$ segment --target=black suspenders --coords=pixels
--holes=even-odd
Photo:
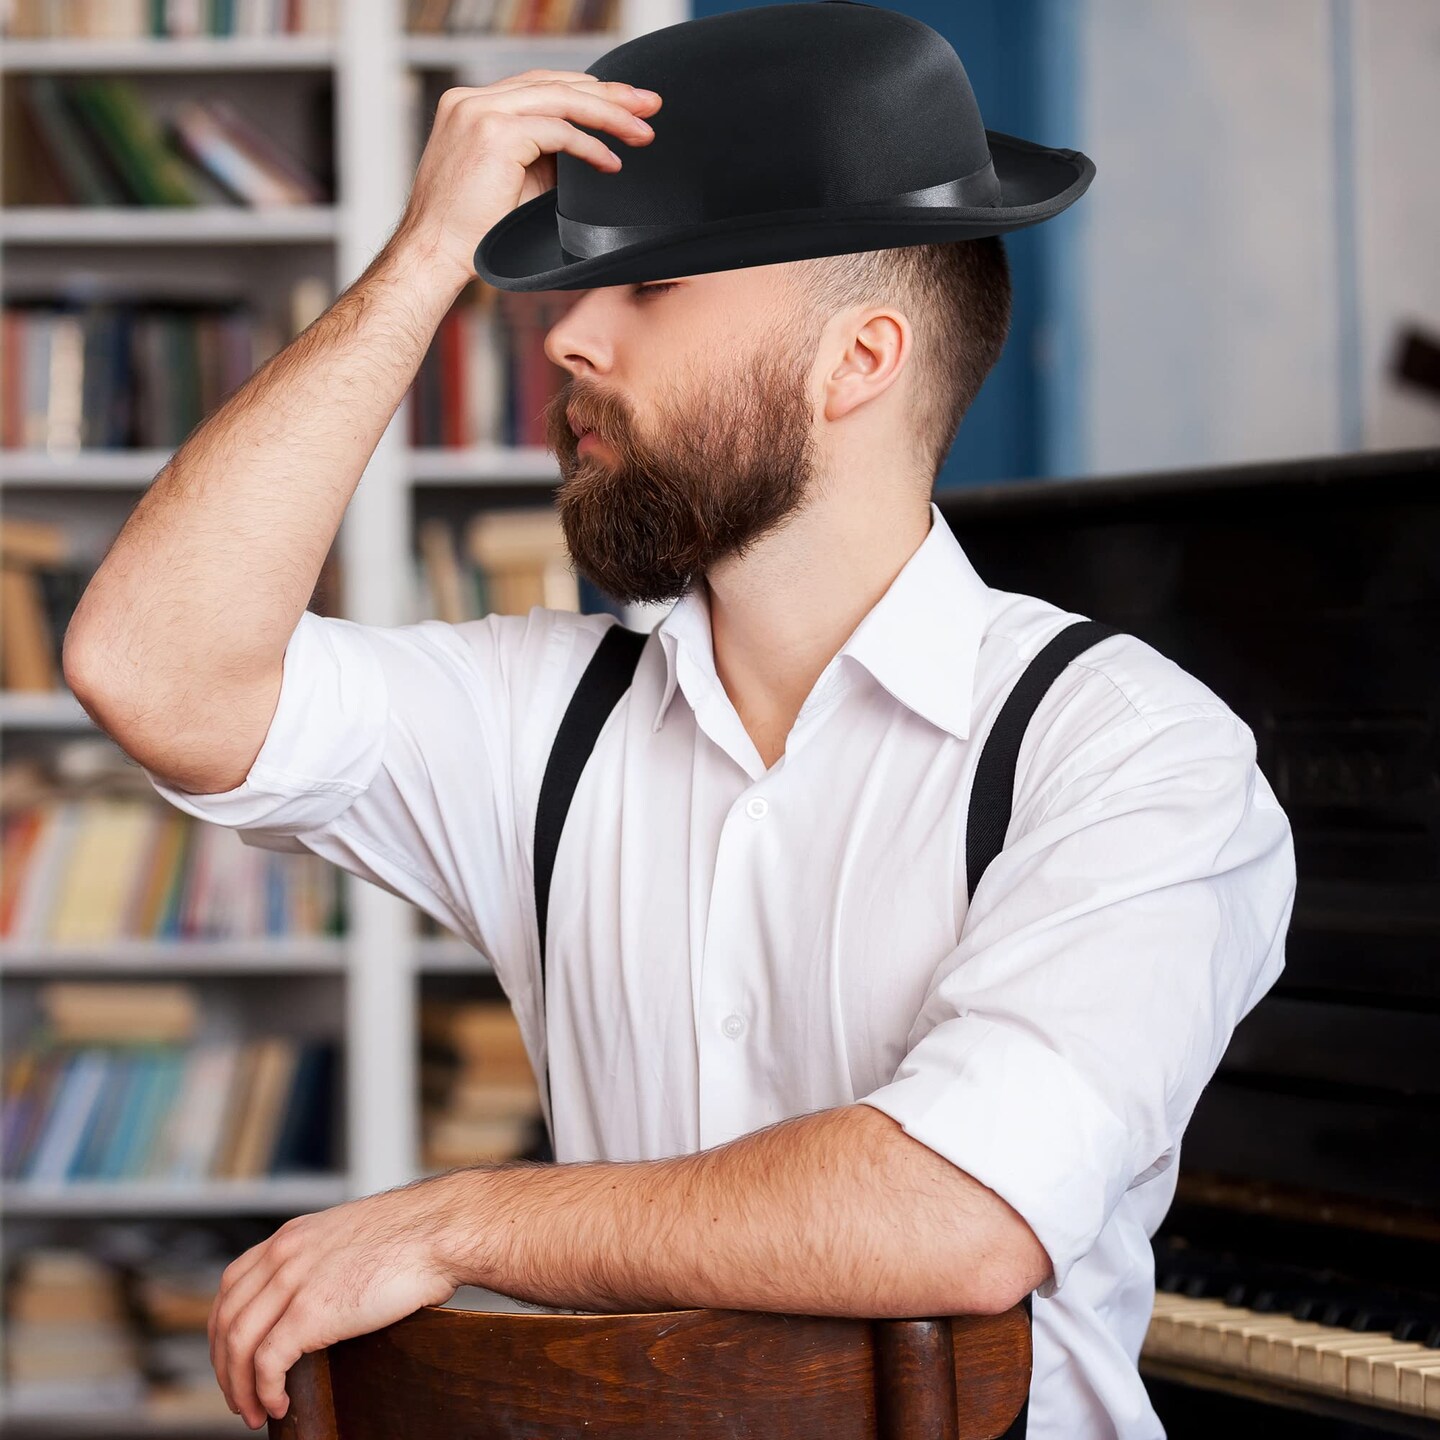
[[[558,729],[544,775],[538,804],[534,846],[535,895],[540,949],[541,1017],[545,1014],[546,930],[551,880],[559,841],[573,793],[605,720],[628,687],[648,635],[615,624],[608,630],[582,675]],[[967,893],[971,899],[988,864],[1002,848],[1011,816],[1016,762],[1027,724],[1052,682],[1071,660],[1101,640],[1119,632],[1097,620],[1085,619],[1066,626],[1032,658],[1000,709],[981,750],[971,791],[966,836]],[[1002,1440],[1021,1440],[1027,1429],[1028,1397]],[[1027,1317],[1032,1313],[1032,1296],[1023,1299]],[[547,1066],[546,1091],[551,1096]]]
[[[647,635],[616,624],[608,629],[578,682],[553,742],[539,794],[534,841],[534,877],[540,953],[541,1012],[544,1016],[546,941],[549,893],[556,853],[572,796],[604,722],[629,686]]]
[[[1073,658],[1116,631],[1098,621],[1088,619],[1072,623],[1055,635],[1031,660],[1005,700],[987,736],[976,767],[967,820],[966,847],[967,894],[972,900],[978,883],[989,863],[1002,850],[1011,815],[1016,763],[1022,739],[1030,719],[1052,682]],[[1027,1431],[1029,1397],[1028,1390],[1020,1411],[1000,1440],[1023,1440]],[[1028,1318],[1033,1321],[1033,1295],[1027,1294],[1022,1301]]]

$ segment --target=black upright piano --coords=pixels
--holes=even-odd
[[[1260,766],[1292,821],[1299,879],[1284,971],[1277,985],[1240,1025],[1184,1136],[1176,1201],[1155,1239],[1157,1302],[1140,1367],[1171,1440],[1203,1435],[1345,1437],[1440,1434],[1440,449],[1355,454],[1191,471],[1012,483],[938,492],[935,499],[981,576],[993,587],[1035,595],[1139,636],[1204,681],[1254,730]]]

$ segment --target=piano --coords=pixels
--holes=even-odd
[[[1293,823],[1298,890],[1282,978],[1238,1028],[1184,1135],[1175,1203],[1153,1240],[1158,1294],[1139,1366],[1171,1440],[1202,1436],[1328,1437],[1440,1436],[1440,448],[1355,454],[1189,471],[1004,483],[936,492],[935,501],[989,585],[1036,595],[1139,636],[1206,682],[1253,728],[1260,765]]]

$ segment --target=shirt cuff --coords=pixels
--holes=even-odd
[[[893,1081],[860,1100],[891,1116],[910,1135],[1001,1196],[1030,1226],[1051,1260],[1054,1274],[1036,1292],[1046,1299],[1060,1288],[1074,1263],[1090,1250],[1124,1192],[1130,1158],[1123,1123],[1065,1058],[1026,1035],[969,1014],[941,1021],[905,1056]]]
[[[357,623],[304,611],[285,649],[280,695],[266,737],[244,781],[222,792],[193,793],[174,788],[142,765],[141,769],[161,798],[194,817],[238,830],[243,841],[269,849],[297,850],[304,848],[286,839],[334,821],[367,789],[381,766],[388,726],[388,691],[383,666]]]

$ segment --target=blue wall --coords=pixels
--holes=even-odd
[[[1012,269],[1015,293],[1011,333],[1001,357],[964,420],[937,485],[941,487],[1082,470],[1079,336],[1069,275],[1079,272],[1073,256],[1084,198],[1056,219],[1008,234],[1004,241]],[[948,38],[962,59],[987,127],[1050,145],[1081,148],[1075,136],[1076,0],[892,0],[888,7],[922,20]],[[695,17],[748,8],[772,0],[692,0]]]

